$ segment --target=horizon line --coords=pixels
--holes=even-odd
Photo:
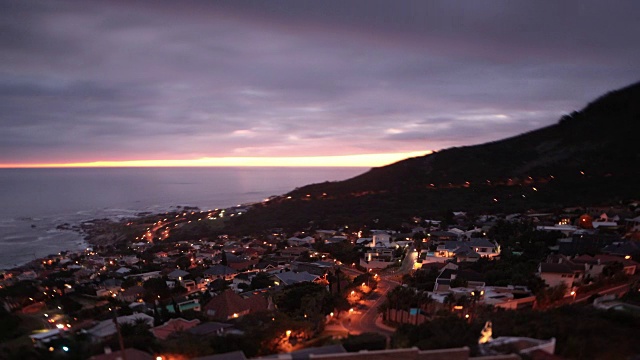
[[[399,153],[365,154],[328,156],[272,157],[206,157],[195,159],[161,160],[104,160],[84,162],[52,163],[14,163],[0,164],[0,169],[56,168],[77,168],[156,167],[361,167],[365,168],[385,166],[405,159],[427,155],[434,152],[431,150]]]

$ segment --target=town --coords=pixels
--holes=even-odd
[[[554,212],[476,215],[457,210],[437,218],[413,217],[393,228],[376,229],[373,224],[329,229],[310,227],[291,231],[280,228],[265,229],[261,234],[241,235],[226,232],[225,223],[231,218],[245,215],[253,205],[205,211],[187,207],[160,214],[143,214],[119,223],[103,219],[81,224],[90,245],[81,252],[62,252],[1,273],[0,290],[0,353],[7,358],[42,359],[245,359],[275,355],[282,359],[331,359],[397,356],[416,359],[534,359],[583,358],[585,353],[602,351],[597,342],[580,337],[595,331],[620,340],[619,354],[638,352],[637,344],[626,343],[624,333],[637,326],[640,302],[637,268],[640,257],[640,208],[637,203],[600,207],[559,209]],[[551,323],[575,324],[569,329],[544,330]]]

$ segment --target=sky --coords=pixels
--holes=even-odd
[[[20,1],[0,1],[0,167],[49,166],[230,166],[277,165],[378,166],[434,150],[498,140],[555,123],[563,114],[577,110],[604,93],[640,81],[640,49],[638,45],[640,1],[569,1],[273,1]]]

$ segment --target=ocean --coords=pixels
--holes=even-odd
[[[0,257],[0,269],[10,268],[44,256],[66,250],[79,250],[86,246],[81,235],[73,231],[55,229],[59,225],[66,223],[73,225],[96,218],[120,219],[134,216],[141,211],[162,212],[173,209],[177,206],[196,206],[202,209],[222,208],[250,202],[257,202],[273,195],[280,195],[302,186],[314,183],[343,180],[365,172],[366,168],[327,168],[323,167],[303,168],[245,167],[231,168],[211,167],[207,168],[86,168],[64,169],[0,169]]]

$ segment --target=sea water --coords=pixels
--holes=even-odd
[[[13,267],[37,258],[65,250],[77,250],[86,246],[81,235],[73,231],[56,229],[63,224],[78,225],[82,222],[97,218],[119,219],[132,217],[141,212],[165,212],[179,206],[196,206],[202,209],[223,208],[245,203],[256,202],[273,195],[280,195],[302,186],[314,183],[343,180],[365,172],[364,168],[331,168],[323,167],[305,168],[245,167],[241,168],[219,167],[203,168],[98,168],[66,169],[0,169],[0,269]]]

